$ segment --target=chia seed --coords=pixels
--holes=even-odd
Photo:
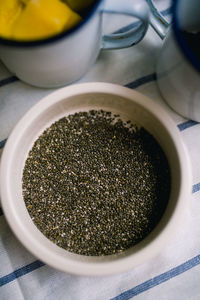
[[[108,255],[121,252],[136,244],[149,234],[158,223],[166,208],[170,191],[170,170],[165,154],[155,139],[144,128],[140,128],[128,121],[123,122],[118,115],[114,115],[109,112],[101,110],[92,110],[88,112],[80,112],[60,119],[44,131],[35,142],[29,153],[24,166],[22,181],[23,195],[26,206],[31,218],[40,231],[50,240],[57,245],[71,252],[83,255],[93,256]]]

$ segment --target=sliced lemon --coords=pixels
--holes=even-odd
[[[70,29],[71,28],[81,21],[81,17],[76,13],[70,9],[67,5],[59,0],[29,0],[20,15],[17,19],[12,29],[12,38],[20,40],[34,40],[43,38],[57,34],[66,29]]]
[[[7,38],[10,38],[11,34],[11,29],[14,23],[22,11],[23,7],[23,6],[22,2],[19,0],[0,0],[0,36]]]

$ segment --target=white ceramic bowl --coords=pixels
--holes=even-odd
[[[177,228],[186,207],[187,207],[191,192],[191,173],[189,160],[185,148],[178,130],[175,125],[164,111],[156,104],[151,100],[139,93],[121,86],[105,83],[86,83],[66,87],[55,92],[46,97],[28,111],[15,127],[6,144],[2,155],[0,181],[2,207],[6,218],[14,233],[25,247],[37,257],[47,264],[62,271],[80,275],[104,275],[113,274],[126,271],[133,268],[137,265],[142,263],[154,255],[164,247]],[[71,253],[57,246],[48,240],[37,228],[32,221],[25,206],[22,195],[22,172],[28,153],[37,137],[53,122],[66,115],[79,111],[86,111],[92,109],[104,109],[118,114],[125,119],[129,119],[133,122],[146,128],[156,139],[160,144],[164,151],[168,159],[171,171],[172,182],[171,191],[169,202],[165,212],[161,220],[155,229],[143,240],[135,246],[120,254],[101,257],[89,257]]]

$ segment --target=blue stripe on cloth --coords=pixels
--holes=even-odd
[[[187,271],[191,269],[200,264],[200,255],[197,255],[197,256],[174,268],[173,268],[168,271],[157,276],[138,285],[130,289],[111,299],[112,300],[127,300],[136,296],[146,291],[163,283]]]
[[[16,76],[13,76],[0,80],[0,87],[1,87],[8,84],[15,82],[19,80]]]
[[[182,123],[177,125],[177,127],[178,127],[180,131],[182,131],[186,129],[194,126],[200,123],[198,123],[198,122],[190,120],[186,121]]]
[[[125,87],[127,87],[133,89],[134,89],[142,85],[153,81],[156,80],[156,74],[154,73],[147,75],[140,78],[136,80],[125,85]]]
[[[4,147],[5,144],[7,139],[3,139],[5,140],[0,141],[0,149]]]
[[[200,191],[200,182],[198,183],[193,185],[192,189],[192,193],[196,193],[196,192]]]
[[[0,278],[0,287],[9,283],[14,280],[31,272],[45,265],[44,263],[38,260],[35,261],[25,266],[18,269],[11,273]]]

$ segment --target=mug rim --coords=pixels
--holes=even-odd
[[[0,36],[0,45],[2,44],[7,46],[22,47],[29,47],[45,45],[50,43],[58,41],[72,34],[78,30],[88,22],[94,14],[99,6],[104,0],[95,0],[95,1],[92,7],[80,23],[70,29],[63,31],[55,35],[48,37],[40,39],[34,40],[20,40],[14,40],[5,38]]]
[[[174,34],[178,44],[184,55],[191,65],[199,72],[200,72],[200,61],[192,51],[190,47],[186,41],[184,37],[178,17],[178,11],[177,7],[178,7],[179,0],[173,0],[172,3],[171,11],[172,13],[172,25]]]

